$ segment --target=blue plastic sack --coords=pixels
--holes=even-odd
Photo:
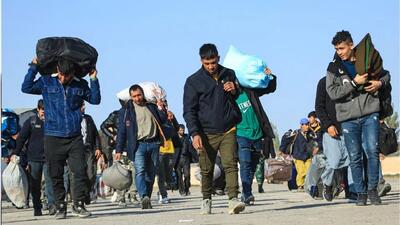
[[[252,88],[265,88],[269,85],[269,81],[273,79],[273,76],[264,74],[264,71],[267,65],[264,61],[257,57],[241,53],[241,52],[231,45],[224,59],[223,66],[234,70],[240,84],[245,87]]]

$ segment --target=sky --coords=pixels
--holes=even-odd
[[[350,31],[355,43],[361,40],[366,33],[370,33],[375,47],[380,53],[383,59],[384,68],[391,72],[393,89],[392,93],[395,111],[399,111],[399,0],[376,1],[372,0],[300,1],[277,0],[265,1],[215,1],[210,0],[196,1],[130,1],[116,0],[112,1],[90,0],[37,0],[33,1],[17,0],[2,1],[2,56],[1,79],[2,107],[15,108],[34,108],[40,96],[24,94],[20,90],[29,63],[35,55],[36,44],[39,39],[51,36],[61,36],[78,37],[95,47],[99,54],[97,65],[102,99],[101,104],[96,106],[86,104],[87,113],[92,115],[98,127],[106,119],[110,112],[119,108],[116,93],[136,83],[144,81],[155,81],[166,90],[170,109],[174,112],[179,122],[183,123],[183,88],[186,78],[201,67],[198,50],[203,43],[213,43],[217,46],[222,62],[230,44],[247,54],[254,55],[263,59],[277,77],[278,86],[275,92],[261,97],[261,102],[270,119],[277,127],[280,135],[290,128],[298,128],[300,119],[307,116],[314,108],[316,89],[319,79],[326,75],[326,69],[334,54],[334,50],[331,41],[336,32],[342,30]]]

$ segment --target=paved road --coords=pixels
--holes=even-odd
[[[244,213],[237,215],[228,215],[227,210],[227,203],[226,196],[220,196],[213,198],[213,215],[199,215],[199,209],[201,196],[199,187],[193,187],[191,197],[181,197],[175,192],[170,195],[172,203],[168,205],[159,205],[153,197],[153,210],[142,210],[138,207],[130,206],[124,209],[118,208],[116,203],[110,203],[109,199],[100,201],[87,207],[93,213],[93,217],[84,219],[76,218],[69,215],[66,220],[57,221],[51,216],[33,217],[32,209],[17,210],[7,202],[2,202],[2,224],[25,224],[34,225],[61,224],[116,224],[120,225],[127,224],[133,225],[137,224],[144,225],[152,224],[163,225],[186,225],[205,224],[209,225],[226,224],[244,224],[248,225],[271,224],[275,225],[284,224],[297,225],[295,224],[308,225],[348,224],[357,225],[380,224],[385,225],[400,224],[400,182],[399,177],[386,178],[392,185],[392,192],[383,198],[383,206],[373,206],[357,207],[341,197],[330,203],[323,200],[313,200],[304,193],[295,193],[287,191],[286,186],[282,184],[265,184],[264,187],[267,192],[262,194],[255,193],[256,202],[255,206],[247,207]]]

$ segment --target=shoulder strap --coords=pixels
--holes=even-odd
[[[295,137],[291,140],[290,145],[289,155],[292,155],[293,150],[293,146],[295,141],[296,140],[298,135],[298,131],[296,130],[293,131],[291,136],[295,135],[293,136]]]

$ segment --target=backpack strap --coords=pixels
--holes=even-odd
[[[293,151],[294,142],[296,141],[298,135],[298,131],[296,130],[294,130],[291,135],[291,137],[293,137],[292,141],[291,139],[289,150],[290,148],[289,152],[289,155],[292,155]]]

